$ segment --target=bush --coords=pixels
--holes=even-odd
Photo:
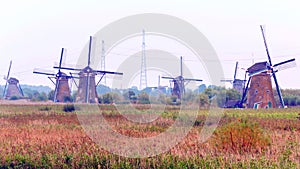
[[[49,111],[53,108],[47,106],[46,107],[42,107],[38,109],[41,111]]]
[[[267,148],[270,144],[269,136],[265,134],[261,128],[258,124],[253,122],[249,122],[245,120],[240,120],[242,121],[238,121],[230,123],[217,130],[213,139],[213,143],[214,142],[217,149],[228,153],[238,153],[240,154],[248,152],[252,152],[261,151]]]
[[[54,95],[55,91],[53,90],[51,90],[48,94],[48,100],[52,100],[53,102],[54,98]]]
[[[8,99],[10,100],[16,100],[20,99],[16,96],[13,96]]]
[[[102,96],[102,100],[101,100],[103,104],[109,104],[113,103],[113,97],[111,93],[107,93]]]
[[[31,98],[31,101],[47,101],[48,99],[48,98],[47,94],[43,92],[42,93],[36,92],[38,91],[35,91]]]
[[[63,111],[66,112],[71,112],[75,111],[75,106],[72,104],[68,104],[63,106]]]
[[[199,95],[197,101],[198,102],[200,107],[208,107],[209,103],[209,99],[208,96],[202,93],[200,94]]]
[[[171,97],[166,100],[168,101],[166,101],[168,105],[180,105],[181,103],[181,102],[178,98],[177,100],[177,96],[171,96]]]
[[[137,98],[138,99],[138,103],[141,104],[150,104],[150,102],[149,95],[147,93],[143,92],[144,93],[140,93]]]

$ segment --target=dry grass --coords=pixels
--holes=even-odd
[[[195,126],[184,140],[174,147],[168,152],[155,157],[140,159],[134,159],[124,158],[113,155],[99,147],[84,133],[74,113],[65,113],[62,111],[63,105],[47,105],[52,108],[48,111],[43,110],[44,105],[33,106],[23,105],[16,106],[0,105],[0,158],[2,167],[61,168],[65,167],[86,168],[136,168],[140,167],[145,168],[191,168],[198,166],[213,168],[264,168],[268,167],[279,168],[298,168],[300,161],[300,121],[296,118],[285,119],[274,116],[270,116],[270,118],[262,118],[261,113],[267,113],[272,114],[273,112],[251,112],[251,117],[248,118],[249,124],[245,124],[240,119],[238,111],[234,117],[231,111],[226,112],[214,136],[205,143],[198,142],[199,133],[202,128],[202,123],[205,119],[205,115],[199,115],[198,120],[199,124]],[[114,129],[122,134],[134,137],[147,137],[154,136],[166,130],[174,121],[174,117],[168,113],[150,124],[135,124],[127,120],[123,117],[112,111],[111,106],[107,106],[102,109],[112,113],[106,113],[105,118]],[[297,108],[292,110],[296,113],[300,112]],[[176,114],[176,110],[169,110],[171,112]],[[285,113],[289,113],[291,110],[287,109]],[[275,114],[277,110],[273,110]]]

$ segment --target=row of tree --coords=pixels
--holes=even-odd
[[[130,89],[122,92],[110,92],[99,96],[99,103],[109,104],[112,103],[132,103],[143,104],[156,103],[177,105],[184,101],[184,102],[189,103],[199,103],[203,107],[208,107],[214,99],[218,106],[223,107],[226,102],[230,100],[239,100],[241,97],[240,93],[235,90],[231,89],[226,89],[222,87],[210,87],[200,92],[189,90],[186,91],[181,100],[180,100],[175,96],[171,96],[168,94],[155,90],[149,93],[144,92],[140,92],[136,93],[136,92]]]
[[[201,85],[198,90],[194,90],[194,91],[187,89],[184,95],[180,101],[177,97],[166,93],[166,90],[163,91],[155,89],[156,90],[149,90],[139,91],[135,88],[123,90],[116,89],[112,90],[108,87],[102,86],[96,90],[99,94],[98,100],[100,104],[123,103],[131,103],[144,104],[155,103],[172,104],[176,105],[181,103],[181,101],[190,102],[195,102],[199,103],[203,107],[207,107],[215,99],[217,106],[224,107],[225,103],[231,100],[241,100],[241,94],[233,89],[227,89],[223,87],[211,86],[206,87],[205,85]],[[54,99],[54,89],[47,93],[44,88],[40,91],[36,90],[39,88],[23,88],[24,97],[33,101],[45,101]],[[287,106],[300,106],[300,89],[286,89],[282,91],[284,101]],[[68,97],[63,100],[66,102],[73,102],[76,97],[76,92],[74,92],[71,97]],[[274,89],[275,99],[279,102],[278,95],[277,97],[276,92]],[[0,87],[0,95],[2,96],[4,88]],[[15,100],[20,98],[14,97],[10,99]]]
[[[290,89],[286,89],[282,90],[282,92],[284,101],[287,106],[300,106],[300,90]]]

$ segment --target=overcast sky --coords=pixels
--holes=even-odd
[[[103,27],[110,23],[127,16],[144,13],[158,13],[171,15],[182,19],[192,24],[207,37],[215,49],[223,65],[225,78],[232,78],[235,62],[239,61],[241,69],[249,67],[255,62],[267,60],[259,25],[266,25],[266,36],[273,63],[279,62],[296,57],[297,64],[300,65],[300,13],[297,1],[267,0],[236,1],[230,0],[223,1],[209,0],[192,0],[186,1],[180,0],[153,0],[135,1],[131,0],[121,1],[110,0],[106,1],[101,0],[71,1],[67,0],[63,1],[53,0],[49,1],[31,0],[1,0],[0,11],[0,71],[1,79],[7,72],[9,61],[13,60],[11,76],[18,78],[22,84],[47,85],[51,86],[51,82],[44,76],[32,74],[33,69],[37,67],[50,70],[54,63],[58,61],[62,47],[67,48],[66,64],[76,64],[81,51],[88,40],[89,36],[94,34]],[[283,88],[300,88],[300,66],[278,72],[279,85]],[[108,65],[114,61],[107,59],[106,69],[113,71],[115,65]],[[238,77],[243,79],[243,73],[240,68]],[[141,43],[134,46],[127,47],[140,49]],[[0,84],[5,84],[5,80],[0,80]],[[189,65],[188,58],[185,64]],[[149,81],[158,81],[150,79]]]

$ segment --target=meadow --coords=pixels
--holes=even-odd
[[[0,109],[0,168],[300,168],[300,108],[275,109],[263,110],[231,109],[225,109],[215,133],[204,143],[199,142],[198,138],[209,110],[199,110],[197,118],[191,130],[183,140],[168,151],[162,154],[146,158],[127,158],[112,154],[96,144],[84,131],[80,124],[76,114],[77,110],[69,112],[64,104],[38,105],[17,105],[1,104]],[[153,122],[136,124],[128,120],[118,113],[113,105],[99,105],[108,124],[117,132],[127,136],[141,138],[152,137],[166,131],[174,122],[178,115],[179,107],[175,106],[166,107],[165,111],[161,113],[160,117]],[[139,109],[146,109],[142,105]],[[132,116],[136,115],[133,111]]]

